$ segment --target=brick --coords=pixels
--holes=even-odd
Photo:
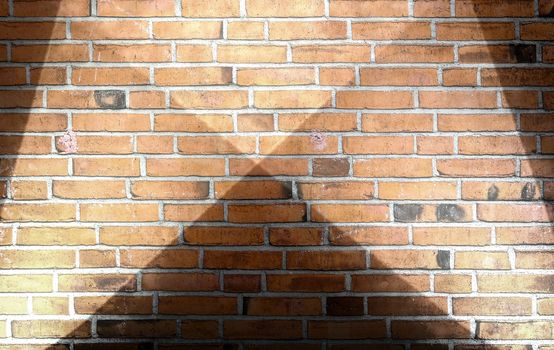
[[[125,182],[121,181],[73,181],[55,180],[52,187],[53,195],[60,198],[69,198],[73,199],[88,198],[126,198]]]
[[[328,297],[326,302],[327,315],[332,316],[360,316],[364,314],[363,298],[359,297]]]
[[[35,274],[25,274],[21,275],[13,274],[8,274],[0,276],[0,291],[6,293],[18,293],[23,292],[27,293],[36,292],[52,292],[52,276],[44,274],[39,275]]]
[[[443,69],[443,86],[477,86],[477,69],[461,69],[453,68],[451,69]]]
[[[407,91],[359,91],[341,91],[337,92],[337,107],[351,109],[355,108],[366,109],[405,109],[413,107],[413,100],[412,93]]]
[[[0,108],[38,108],[43,107],[43,91],[37,90],[34,91],[30,90],[4,90],[0,92]]]
[[[390,227],[359,227],[340,226],[336,227],[332,227],[329,233],[329,243],[336,245],[402,245],[408,243],[408,236],[407,232],[404,228]]]
[[[217,297],[195,296],[169,296],[165,297],[160,297],[159,304],[159,314],[185,315],[232,315],[237,314],[237,301],[235,297]]]
[[[379,198],[384,199],[408,199],[412,200],[457,199],[456,184],[452,182],[402,182],[398,183],[388,182],[379,182]]]
[[[453,339],[467,339],[470,335],[469,321],[399,321],[392,321],[392,334],[393,338],[402,339],[440,339],[444,338]]]
[[[143,273],[142,288],[148,291],[211,291],[218,290],[219,288],[218,276],[216,274],[204,273]]]
[[[525,227],[498,227],[496,230],[498,244],[506,244],[510,245],[521,244],[549,244],[554,241],[553,230],[551,227],[539,226],[531,227],[529,226]]]
[[[438,125],[439,130],[444,131],[516,131],[516,122],[514,116],[507,114],[439,114]],[[530,119],[522,119],[522,121],[529,120]]]
[[[21,114],[3,113],[0,117],[0,131],[5,132],[25,132],[29,133],[34,132],[38,132],[61,131],[66,129],[67,125],[67,115],[63,114],[45,113],[37,113]]]
[[[278,3],[276,3],[270,0],[246,0],[246,9],[248,16],[253,17],[316,17],[324,15],[324,0],[307,0],[302,2],[298,2],[293,0],[283,0]]]
[[[76,85],[145,85],[149,83],[149,70],[146,68],[73,68],[72,83]]]
[[[270,155],[290,155],[313,154],[333,154],[338,147],[338,139],[333,136],[323,136],[320,138],[305,136],[290,136],[286,137],[280,136],[262,136],[260,140],[260,153]]]
[[[413,153],[413,137],[395,136],[364,136],[360,137],[343,137],[343,152],[346,154],[409,154]]]
[[[144,1],[134,0],[99,0],[97,4],[97,12],[99,16],[128,17],[150,17],[171,16],[175,15],[175,3],[170,0],[148,0]]]
[[[64,22],[4,22],[0,24],[0,38],[3,40],[30,40],[47,39],[45,40],[54,39],[66,39],[66,33]]]
[[[383,316],[392,315],[414,315],[418,316],[423,315],[444,315],[448,314],[448,307],[446,298],[442,297],[369,297],[367,300],[368,315],[379,315]]]
[[[120,263],[121,267],[134,268],[164,268],[168,269],[183,268],[181,269],[198,267],[198,251],[189,249],[154,250],[134,249],[127,250],[121,250]]]
[[[404,274],[400,275],[374,274],[368,275],[352,275],[352,291],[359,292],[423,292],[429,290],[429,275],[408,275]]]
[[[536,49],[534,45],[467,45],[459,48],[459,61],[462,63],[513,63],[532,63],[536,62]]]
[[[31,136],[0,136],[0,154],[47,154],[51,153],[52,149],[51,145],[52,141],[51,137]]]
[[[172,91],[170,95],[170,103],[172,108],[195,109],[227,109],[248,107],[248,96],[246,91],[220,90],[215,91]]]
[[[554,70],[546,68],[486,68],[481,71],[481,82],[483,86],[501,86],[505,87],[516,86],[550,86],[554,81]]]
[[[32,309],[34,314],[43,315],[69,315],[69,301],[67,297],[32,297]]]
[[[52,269],[56,268],[63,269],[75,267],[75,252],[70,250],[37,250],[31,251],[23,250],[19,251],[13,250],[0,250],[0,257],[1,261],[0,266],[4,269]]]
[[[227,31],[227,36],[229,39],[252,40],[262,40],[264,37],[264,22],[255,22],[251,21],[245,22],[228,22]]]
[[[103,221],[114,222],[137,221],[158,221],[158,204],[133,204],[115,203],[113,204],[82,204],[80,207],[82,221]]]
[[[64,108],[87,109],[124,109],[126,106],[126,97],[123,90],[118,90],[52,90],[48,92],[48,108]]]
[[[496,92],[482,91],[469,92],[463,91],[438,91],[440,92],[432,91],[421,91],[419,94],[419,99],[420,107],[427,108],[478,108],[482,109],[491,108],[495,108],[497,104],[496,99]]]
[[[254,94],[254,105],[259,108],[263,109],[300,108],[320,108],[331,107],[331,91],[323,90],[308,90],[304,91],[282,90],[280,91],[256,91]]]
[[[436,292],[451,293],[470,293],[472,290],[472,279],[471,275],[466,275],[442,274],[440,275],[436,274],[434,280],[434,289]]]
[[[304,204],[300,204],[290,203],[292,204],[254,205],[243,205],[239,204],[235,205],[229,205],[228,210],[228,221],[236,223],[253,223],[276,222],[301,222],[306,220],[306,207]]]
[[[79,254],[79,266],[83,268],[93,268],[112,267],[116,267],[116,258],[115,251],[111,250],[81,250]]]
[[[159,131],[172,131],[195,132],[230,132],[233,128],[233,123],[231,115],[217,114],[157,114],[155,117],[154,126],[154,130]]]
[[[282,256],[281,252],[263,251],[254,251],[250,252],[244,251],[220,251],[210,250],[204,252],[204,264],[205,268],[212,269],[216,268],[219,269],[277,269],[281,267]]]
[[[471,252],[455,252],[455,268],[460,269],[492,269],[497,270],[506,269],[510,269],[510,263],[506,252],[492,252],[475,251]]]
[[[362,114],[362,131],[367,132],[427,132],[432,131],[433,125],[433,119],[431,114],[402,114]]]
[[[17,45],[12,47],[12,58],[13,62],[84,62],[89,61],[89,49],[87,45],[77,44],[62,44],[58,45]]]
[[[265,181],[237,181],[227,181],[223,182],[215,182],[215,196],[219,199],[286,199],[292,197],[291,187],[291,183],[287,182]]]
[[[375,86],[430,86],[437,85],[438,81],[436,69],[416,68],[360,68],[360,85]]]
[[[182,12],[184,17],[239,17],[240,13],[240,7],[239,0],[211,0],[207,1],[201,0],[186,0],[182,2]]]
[[[552,322],[544,321],[518,322],[491,322],[479,321],[479,330],[475,337],[482,339],[530,339],[550,339],[552,335]]]
[[[225,320],[223,326],[223,334],[226,339],[249,339],[253,338],[258,339],[296,339],[301,337],[302,331],[302,325],[301,321],[295,320],[277,320],[265,319],[263,320]],[[279,329],[279,332],[275,332],[275,329]]]
[[[170,221],[185,221],[189,222],[200,221],[223,221],[223,206],[220,204],[199,204],[181,205],[175,204],[177,205],[164,205],[164,219]]]
[[[479,292],[495,292],[502,291],[505,293],[512,292],[535,293],[552,293],[552,287],[551,282],[554,277],[552,275],[508,274],[479,274],[477,278],[477,284]]]
[[[292,47],[292,56],[293,62],[310,63],[344,62],[359,63],[370,62],[370,47],[365,45],[298,45]]]
[[[489,222],[502,221],[513,222],[517,221],[524,222],[548,222],[552,209],[550,206],[544,206],[533,204],[485,204],[479,204],[477,207],[477,215],[480,220]]]
[[[66,84],[67,80],[67,75],[65,67],[63,68],[30,68],[30,80],[31,84],[36,85],[62,85]]]
[[[176,54],[177,62],[194,62],[198,63],[205,62],[212,62],[213,58],[213,54],[212,47],[208,45],[204,45],[200,44],[196,45],[177,45],[177,50]]]
[[[539,93],[536,91],[502,91],[502,106],[508,108],[534,109],[538,108],[539,102]]]
[[[430,158],[426,159],[426,158],[417,159],[413,158],[376,158],[374,159],[362,159],[354,161],[354,176],[371,177],[432,177],[432,162]]]
[[[279,115],[279,129],[283,131],[351,131],[357,128],[357,119],[355,114],[351,113],[311,113],[307,114],[293,113],[283,113]]]
[[[488,245],[491,241],[491,230],[487,228],[469,227],[418,227],[413,229],[413,242],[417,245]]]
[[[308,322],[308,337],[314,339],[362,339],[383,338],[386,333],[385,322],[382,320],[365,320],[343,321],[314,321],[316,320]]]
[[[232,71],[231,68],[157,68],[155,71],[155,81],[157,85],[162,86],[198,85],[223,85],[231,83],[232,78],[231,75]]]
[[[184,154],[250,154],[255,153],[256,147],[256,141],[254,137],[246,136],[194,136],[192,137],[184,136],[182,137],[178,137],[177,142],[178,152]]]
[[[4,315],[10,315],[27,314],[28,310],[27,309],[27,298],[21,297],[2,297],[0,300],[0,309]]]
[[[476,40],[480,41],[491,40],[513,40],[515,37],[515,28],[512,23],[502,22],[478,22],[454,22],[450,23],[439,23],[437,26],[437,38],[440,40]]]
[[[226,227],[214,227],[192,226],[185,228],[185,241],[190,245],[261,245],[263,242],[263,230],[259,228]]]
[[[71,23],[71,34],[73,39],[84,40],[117,40],[148,39],[148,24],[146,21],[128,20],[119,20],[117,21],[75,21]],[[100,6],[107,6],[107,1],[103,0],[99,2]]]
[[[86,176],[138,176],[140,173],[140,159],[136,158],[75,158],[73,161],[73,167],[75,175]]]
[[[476,1],[472,0],[462,0],[457,2],[455,6],[456,16],[461,17],[530,17],[534,16],[532,2],[529,0],[517,0],[501,1],[497,0],[493,1],[479,0]]]
[[[150,130],[150,122],[147,114],[133,114],[121,113],[117,114],[109,113],[77,113],[73,115],[73,128],[77,131],[100,131],[125,132],[146,131]]]
[[[331,200],[336,199],[369,199],[373,198],[374,183],[370,182],[344,182],[332,182],[310,183],[306,182],[298,183],[298,192],[299,198],[306,199],[327,199]]]
[[[71,17],[90,16],[90,0],[61,1],[63,2],[47,0],[38,0],[34,1],[22,0],[15,0],[13,6],[15,16],[43,17],[47,16],[56,17]]]
[[[225,164],[223,159],[204,159],[190,158],[186,159],[180,158],[152,158],[147,160],[146,167],[147,175],[152,176],[203,176],[220,176],[225,174]]]
[[[64,176],[68,174],[68,164],[66,159],[23,158],[18,159],[3,159],[0,168],[0,175],[5,176]]]
[[[114,62],[118,63],[125,62],[148,62],[152,63],[161,62],[167,62],[171,61],[171,48],[169,45],[141,44],[131,45],[95,44],[93,47],[93,51],[92,60],[96,62]]]
[[[225,274],[224,277],[224,290],[230,292],[259,292],[261,289],[261,276],[257,275],[246,274],[242,275],[234,274]]]
[[[308,228],[300,227],[298,228],[271,228],[269,234],[269,240],[272,245],[283,246],[292,246],[315,245],[321,245],[323,241],[323,230],[318,228]]]
[[[204,199],[208,197],[209,191],[209,182],[189,182],[167,181],[136,181],[131,184],[131,195],[137,199]]]
[[[250,86],[270,86],[293,85],[310,85],[315,83],[315,73],[313,69],[303,68],[267,68],[265,69],[239,69],[237,72],[237,82],[239,85]]]
[[[267,285],[268,290],[276,292],[339,292],[344,290],[344,275],[324,274],[267,274]]]
[[[396,250],[392,255],[390,251],[382,250],[373,250],[370,255],[371,267],[378,269],[449,269],[449,251],[419,250],[414,251],[406,250]]]
[[[553,255],[552,252],[530,251],[516,251],[516,268],[533,269],[551,269],[553,264],[552,263],[552,259]]]
[[[375,48],[375,60],[379,63],[448,63],[454,61],[454,54],[452,46],[431,45],[419,45],[415,46],[403,45],[380,45]]]
[[[312,162],[312,176],[333,176],[335,177],[340,176],[345,176],[349,174],[350,164],[348,158],[314,158]]]
[[[100,243],[107,245],[122,246],[120,245],[129,246],[139,245],[156,246],[168,246],[177,244],[179,236],[179,231],[177,227],[151,226],[109,226],[105,227],[101,227],[99,237]]]
[[[153,36],[157,39],[218,39],[222,37],[222,23],[218,21],[194,22],[180,22],[172,21],[168,22],[164,21],[165,22],[155,22],[153,25]]]
[[[25,200],[44,199],[48,199],[48,194],[47,183],[44,181],[12,181],[10,190],[12,198],[16,200]]]
[[[286,263],[287,269],[296,270],[300,269],[305,270],[357,270],[366,268],[366,262],[365,251],[357,251],[354,250],[350,251],[291,251],[287,252],[287,261]]]
[[[312,207],[311,220],[317,222],[383,222],[389,220],[389,214],[388,206],[384,205],[360,204],[342,204],[338,205],[328,204],[314,204]]]
[[[355,85],[355,71],[350,68],[320,68],[319,72],[320,76],[320,85],[324,86],[325,85],[351,86]]]
[[[176,324],[175,320],[128,320],[124,321],[116,320],[102,320],[97,322],[97,332],[100,337],[127,338],[148,338],[157,337],[161,338],[175,336],[176,334]]]
[[[112,296],[110,297],[94,296],[75,297],[75,312],[79,314],[122,315],[131,315],[148,314],[152,312],[152,297],[148,296]]]
[[[252,46],[242,45],[218,45],[218,62],[225,63],[279,63],[286,62],[286,46],[278,45],[256,45]]]
[[[532,200],[540,198],[540,185],[530,182],[473,182],[467,181],[462,183],[462,198],[469,200]]]
[[[2,221],[11,222],[19,221],[23,222],[38,221],[50,222],[63,221],[73,221],[75,218],[76,210],[75,205],[62,203],[50,203],[46,204],[4,204],[0,213],[0,218]]]
[[[136,291],[136,279],[135,275],[129,274],[68,274],[59,275],[59,290],[67,292],[105,292],[112,291],[110,292]]]
[[[514,174],[515,170],[515,164],[513,160],[495,159],[479,159],[475,158],[471,159],[465,159],[439,160],[437,163],[437,169],[440,174],[445,176],[462,177],[466,176],[479,177],[505,177]]]
[[[346,22],[340,21],[321,21],[317,22],[311,21],[302,22],[294,21],[281,21],[277,22],[270,22],[269,27],[269,40],[297,40],[320,39],[346,39],[347,29]]]
[[[136,109],[140,109],[144,108],[151,109],[161,109],[166,107],[165,98],[165,92],[161,91],[131,91],[129,94],[129,108]]]
[[[460,137],[458,140],[459,154],[499,154],[503,155],[510,154],[523,154],[534,153],[536,150],[536,142],[534,137],[478,137],[469,136],[465,137]]]
[[[450,17],[451,12],[450,9],[450,0],[414,0],[414,15],[417,17]]]
[[[14,338],[87,338],[91,337],[91,325],[90,321],[76,320],[18,320],[13,322],[12,327],[12,333]]]
[[[250,297],[245,299],[245,303],[244,306],[245,310],[244,314],[248,315],[257,316],[315,316],[322,314],[321,302],[319,298],[288,298],[266,297]]]
[[[192,339],[205,339],[216,338],[219,332],[219,325],[217,321],[207,320],[185,320],[181,322],[181,333],[185,338]]]
[[[393,22],[356,22],[352,24],[352,38],[356,40],[406,40],[427,39],[431,39],[431,28],[429,23],[425,22],[418,22],[412,21],[408,22],[397,21]]]
[[[367,2],[368,1],[344,0],[332,0],[330,3],[330,12],[331,16],[342,17],[400,17],[408,15],[408,7],[405,1],[398,0],[388,1],[379,0]]]
[[[542,299],[538,299],[538,313],[541,315],[552,315],[554,312],[554,304],[552,298],[540,298]]]
[[[417,153],[420,154],[432,155],[433,154],[454,154],[454,141],[452,137],[428,136],[421,136],[416,138]]]

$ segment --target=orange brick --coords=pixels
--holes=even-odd
[[[402,109],[411,108],[413,105],[413,97],[411,92],[405,91],[353,91],[338,91],[336,96],[337,100],[337,107],[341,108],[383,109]]]
[[[72,83],[75,85],[145,85],[149,83],[149,68],[74,68],[72,75]]]
[[[268,68],[266,69],[239,69],[237,73],[237,84],[249,86],[252,85],[268,86],[287,85],[310,85],[315,83],[315,72],[313,69],[299,68]]]
[[[61,44],[57,45],[17,45],[12,47],[12,58],[13,62],[84,62],[89,61],[89,49],[87,45],[77,44]]]
[[[346,22],[338,21],[326,21],[316,22],[312,21],[306,22],[300,22],[296,21],[292,22],[286,21],[281,21],[277,22],[270,22],[269,27],[269,40],[297,40],[320,39],[346,39],[347,30],[346,26]]]
[[[287,155],[310,154],[335,154],[338,147],[338,139],[334,136],[324,136],[321,140],[313,137],[303,136],[290,136],[286,137],[280,136],[262,136],[260,140],[260,153],[270,155]]]
[[[30,80],[31,84],[36,85],[65,85],[67,82],[67,73],[65,68],[54,67],[56,68],[30,68],[30,75],[31,73]]]
[[[23,227],[18,230],[17,243],[19,245],[94,245],[96,241],[95,233],[93,228],[61,227],[52,228],[42,227]]]
[[[33,91],[31,90],[4,90],[0,92],[0,108],[38,108],[43,107],[43,90],[37,90]]]
[[[472,290],[472,279],[471,275],[465,275],[443,274],[436,274],[434,280],[434,289],[436,292],[451,293],[470,293]]]
[[[140,159],[136,158],[75,158],[73,161],[74,174],[82,176],[140,176]]]
[[[290,182],[269,181],[219,181],[215,183],[215,197],[219,199],[286,199],[292,197],[291,186]]]
[[[453,68],[451,69],[446,69],[442,71],[443,77],[443,86],[477,86],[477,69],[463,69]]]
[[[96,198],[126,198],[126,189],[124,181],[103,181],[99,180],[91,181],[65,180],[53,180],[52,192],[55,197],[73,199]]]
[[[0,218],[4,221],[9,222],[22,221],[20,222],[39,221],[53,222],[60,221],[72,221],[75,219],[76,209],[74,204],[56,203],[49,203],[45,204],[4,204],[0,213]]]
[[[202,85],[226,85],[231,83],[232,79],[232,68],[210,68],[159,68],[155,69],[155,81],[156,85],[161,86]]]
[[[455,252],[455,269],[491,269],[498,270],[505,269],[510,269],[510,264],[507,252],[489,252],[479,251],[465,252]]]
[[[468,158],[464,159],[451,159],[439,160],[437,163],[437,169],[439,173],[444,176],[465,177],[463,176],[478,177],[506,177],[514,174],[515,170],[515,162],[510,159],[481,159],[475,158],[471,159]]]
[[[416,68],[362,68],[360,71],[360,85],[375,86],[386,86],[390,85],[395,86],[430,86],[437,85],[438,81],[436,69]]]
[[[374,188],[374,182],[368,182],[355,181],[327,182],[327,181],[318,183],[312,182],[301,182],[297,184],[297,187],[299,198],[306,199],[326,199],[330,200],[339,199],[369,199],[373,198]]]
[[[369,62],[370,58],[370,47],[365,45],[300,45],[292,47],[292,54],[293,62],[306,63],[347,62],[358,62],[360,63]]]
[[[300,222],[305,221],[306,211],[306,206],[303,204],[273,204],[261,205],[229,205],[228,209],[229,213],[228,221],[236,223],[253,223],[276,222]]]
[[[12,327],[12,333],[15,338],[87,338],[91,337],[91,325],[90,321],[74,320],[18,320],[13,322]]]
[[[230,174],[237,176],[264,176],[271,175],[269,176],[286,175],[308,175],[308,164],[307,159],[268,158],[251,158],[249,159],[230,159],[229,166],[230,164]]]
[[[106,40],[119,39],[123,40],[140,39],[148,39],[148,24],[146,21],[128,20],[119,20],[117,21],[77,21],[71,22],[71,34],[73,39],[84,40]],[[98,5],[103,6],[107,5],[107,0],[101,0]],[[119,3],[123,3],[123,1],[119,1]],[[127,14],[121,14],[124,16]]]
[[[171,16],[175,15],[175,3],[170,0],[110,0],[98,0],[97,7],[97,12],[99,16],[128,17],[150,17]]]
[[[393,252],[385,250],[373,250],[370,255],[371,267],[377,269],[450,269],[449,257],[450,255],[448,251],[420,250],[397,250]]]
[[[309,321],[308,326],[308,337],[316,339],[362,339],[383,338],[386,333],[386,328],[384,320],[361,320],[339,321],[321,320],[323,321]]]
[[[452,46],[426,45],[408,46],[410,45],[378,45],[375,49],[375,60],[379,63],[448,63],[454,61],[454,54]]]
[[[229,39],[248,40],[262,40],[264,37],[264,22],[244,21],[246,22],[232,22],[228,23],[227,28],[227,36]]]
[[[248,95],[247,91],[237,90],[216,90],[212,91],[171,91],[171,107],[175,108],[192,109],[220,109],[243,108],[248,106]]]
[[[485,136],[482,137],[467,136],[458,138],[459,154],[499,154],[503,155],[510,154],[527,154],[536,152],[536,141],[534,137],[513,137],[507,136],[503,137]]]
[[[417,153],[420,154],[432,155],[435,154],[454,154],[454,140],[452,137],[430,136],[420,136],[416,137],[417,147]]]
[[[255,153],[256,149],[256,138],[249,136],[184,136],[177,138],[177,145],[179,153],[186,154],[248,154]]]
[[[204,22],[183,22],[171,21],[165,22],[155,22],[153,25],[153,34],[156,39],[218,39],[222,37],[222,23],[218,21]]]
[[[173,153],[173,137],[169,136],[137,136],[137,151],[140,153],[152,153],[156,154],[169,153]]]
[[[25,158],[15,159],[6,159],[2,160],[0,170],[0,175],[5,176],[64,176],[68,175],[68,164],[66,159],[55,159],[33,158]]]
[[[14,7],[14,15],[19,16],[42,17],[46,16],[57,17],[65,17],[90,16],[90,0],[59,1],[39,0],[30,2],[25,0],[15,0],[13,5]]]
[[[379,222],[388,221],[389,217],[389,213],[388,206],[384,205],[356,204],[342,204],[338,205],[332,204],[314,204],[312,207],[312,220],[316,222]]]
[[[287,61],[287,50],[286,46],[280,45],[254,45],[250,46],[246,45],[218,45],[218,62],[227,63],[282,63]]]
[[[540,198],[540,185],[532,182],[482,182],[464,181],[462,184],[462,198],[466,200],[535,200]]]
[[[259,228],[227,227],[210,227],[192,226],[185,228],[185,241],[191,245],[258,245],[263,244],[263,230]]]
[[[81,250],[79,254],[79,266],[82,268],[101,268],[116,267],[116,260],[115,251],[111,250]]]
[[[239,17],[240,13],[240,0],[186,0],[182,2],[182,12],[184,17]]]
[[[237,297],[220,297],[198,296],[168,296],[166,297],[160,297],[159,304],[159,311],[161,314],[194,315],[232,315],[237,314]]]
[[[229,132],[233,130],[232,118],[230,115],[218,114],[173,114],[157,114],[155,117],[154,130],[159,131],[173,131],[196,132]]]
[[[181,205],[164,205],[164,219],[170,221],[184,221],[188,222],[201,221],[223,221],[223,206],[220,204],[192,204],[188,205],[185,204]]]
[[[350,86],[355,85],[355,71],[351,68],[320,68],[319,72],[320,76],[320,85],[329,85]]]
[[[37,132],[60,131],[66,130],[67,125],[67,115],[63,114],[43,113],[16,114],[8,113],[3,113],[0,117],[0,131],[5,132]]]
[[[308,0],[300,2],[293,0],[283,0],[277,3],[271,0],[246,0],[246,9],[248,16],[253,17],[316,17],[324,15],[324,0]]]
[[[412,137],[396,136],[355,136],[351,137],[343,137],[343,152],[346,154],[411,154],[414,150]]]
[[[118,246],[123,245],[127,245],[132,246],[137,245],[160,246],[168,246],[177,244],[179,235],[179,231],[177,227],[169,226],[109,226],[100,228],[100,243],[107,245],[114,245]]]
[[[494,108],[497,106],[496,93],[487,91],[420,91],[419,98],[420,107],[427,108]]]
[[[387,1],[383,0],[371,1],[343,0],[332,0],[330,3],[330,12],[331,16],[342,17],[400,17],[408,15],[408,5],[405,1],[399,0]]]
[[[95,44],[93,47],[93,54],[92,59],[96,62],[149,62],[153,63],[158,62],[167,62],[171,61],[171,49],[170,45],[142,44],[117,45],[109,44]]]
[[[341,226],[339,227],[332,227],[329,236],[329,240],[332,244],[337,245],[403,245],[408,243],[408,233],[406,229],[398,227],[358,227],[354,226],[350,227]]]
[[[265,108],[323,108],[331,106],[331,91],[321,90],[308,90],[302,91],[282,90],[280,91],[256,91],[254,94],[254,103],[256,107],[264,109]]]
[[[47,183],[44,181],[12,181],[10,190],[12,198],[16,200],[24,200],[43,199],[47,199],[48,197]]]
[[[131,195],[137,199],[200,199],[207,198],[209,193],[209,182],[203,182],[159,181],[136,181],[131,184]]]
[[[552,214],[552,207],[550,206],[534,204],[485,204],[478,204],[477,208],[477,212],[479,220],[491,222],[497,221],[516,222],[548,222],[550,217]]]
[[[136,276],[132,274],[80,274],[63,274],[59,275],[59,291],[72,292],[113,292],[136,291]]]
[[[419,245],[486,245],[491,243],[491,230],[487,228],[463,227],[418,227],[413,229],[413,238],[414,244]]]
[[[482,0],[462,0],[456,2],[456,16],[461,17],[533,17],[534,12],[531,0],[516,0],[504,1],[496,0],[492,1]]]
[[[179,158],[168,158],[156,159],[147,159],[146,169],[149,176],[221,176],[225,174],[225,164],[224,159],[205,159],[191,158],[187,159]]]
[[[176,54],[177,58],[177,62],[198,62],[196,63],[205,62],[210,62],[213,60],[213,56],[212,47],[208,45],[203,45],[199,44],[197,45],[177,45],[177,52]]]
[[[439,114],[438,121],[438,129],[441,131],[516,131],[516,122],[514,116],[507,114]]]
[[[147,109],[160,109],[166,107],[166,101],[165,92],[161,91],[131,91],[129,94],[129,108],[138,109],[146,108]]]
[[[269,240],[272,245],[285,246],[321,245],[323,241],[323,230],[316,228],[305,228],[270,228]]]
[[[128,221],[158,221],[158,205],[156,204],[105,204],[87,204],[89,203],[80,205],[81,215],[81,221],[105,221],[109,222]]]
[[[71,250],[0,250],[0,256],[1,260],[0,267],[4,269],[53,269],[58,268],[60,269],[75,268],[75,251]]]
[[[77,131],[100,131],[123,132],[127,132],[146,131],[150,130],[150,120],[148,114],[134,114],[120,113],[116,114],[110,113],[96,113],[92,114],[86,113],[77,113],[73,115],[73,128]]]
[[[396,21],[394,22],[356,22],[352,24],[352,38],[356,40],[404,40],[427,39],[431,39],[431,28],[429,22],[418,22],[412,21],[408,22]]]
[[[357,127],[357,119],[355,114],[351,113],[305,113],[301,114],[295,113],[281,113],[279,116],[279,129],[283,131],[311,131],[315,130],[320,131],[354,131]]]
[[[384,199],[409,199],[411,200],[456,199],[457,195],[456,190],[457,188],[456,183],[452,182],[379,182],[379,198]]]
[[[121,257],[120,265],[123,267],[132,268],[164,268],[168,269],[183,268],[193,268],[198,267],[198,250],[186,249],[157,250],[151,249],[126,249],[120,251]]]
[[[75,311],[79,314],[109,314],[121,315],[134,314],[148,314],[152,312],[152,297],[148,296],[112,296],[108,297],[98,296],[84,296],[75,298]]]
[[[204,253],[204,266],[208,269],[265,269],[279,269],[282,264],[282,253],[274,251],[236,251],[206,250]]]
[[[376,158],[374,159],[362,159],[354,161],[354,176],[375,177],[432,177],[432,162],[430,158],[426,159],[404,158]]]
[[[451,12],[450,9],[450,0],[414,0],[414,15],[417,17],[450,17]]]
[[[437,39],[442,40],[476,40],[480,41],[491,40],[510,40],[515,39],[515,29],[514,24],[506,22],[454,22],[450,23],[437,23]]]

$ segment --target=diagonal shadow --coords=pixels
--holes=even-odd
[[[437,215],[460,220],[459,211],[446,203],[419,206],[419,203],[396,202],[392,212],[380,210],[378,203],[367,212],[367,199],[372,196],[371,185],[365,193],[355,193],[340,176],[329,188],[308,184],[295,194],[291,189],[292,181],[299,182],[295,167],[276,168],[272,161],[290,140],[285,140],[262,160],[242,165],[228,182],[213,190],[217,199],[200,211],[186,210],[174,195],[189,195],[190,188],[184,192],[172,188],[167,198],[151,198],[143,189],[132,187],[137,199],[164,200],[164,213],[171,222],[185,222],[184,242],[168,231],[161,247],[173,243],[177,246],[146,254],[140,249],[121,249],[122,266],[141,272],[141,287],[149,292],[135,298],[130,294],[137,286],[135,277],[93,280],[81,275],[76,286],[67,289],[96,286],[106,292],[120,291],[119,296],[108,296],[102,300],[82,299],[83,314],[90,312],[98,335],[115,340],[142,339],[128,348],[150,348],[155,343],[173,342],[177,331],[176,320],[180,320],[181,335],[206,336],[222,325],[215,326],[209,314],[225,311],[246,321],[235,321],[235,317],[224,317],[223,334],[229,344],[214,346],[228,348],[255,334],[267,340],[280,336],[296,339],[301,337],[302,319],[314,319],[308,325],[308,335],[314,335],[304,347],[318,347],[324,343],[334,344],[333,348],[343,348],[344,338],[356,338],[365,347],[375,337],[375,344],[412,344],[415,338],[440,338],[439,343],[447,344],[452,338],[469,338],[473,333],[471,323],[451,321],[447,311],[446,296],[435,297],[433,302],[418,297],[430,291],[430,281],[426,271],[406,271],[402,268],[415,257],[408,255],[389,261],[377,250],[365,251],[364,247],[401,245],[405,249],[409,223],[401,224],[400,228],[382,227],[386,220],[402,216],[402,222],[437,220]],[[312,200],[329,199],[357,199],[364,208],[351,214],[363,223],[344,226],[336,220],[342,216],[335,213],[340,203],[310,205],[309,222],[307,212]],[[421,267],[441,270],[450,266],[449,250],[430,249],[429,256],[433,258],[423,262]],[[314,137],[309,133],[312,127],[307,127],[304,137],[313,143],[308,157],[320,153],[321,139],[329,143],[333,136],[324,132]],[[249,206],[268,196],[281,201],[285,210],[270,208],[263,210]],[[402,316],[422,315],[449,320],[449,326],[405,320]],[[513,191],[499,182],[484,188],[487,194],[498,192],[495,200],[515,200],[502,194]],[[151,301],[150,295],[157,295],[159,299],[157,321],[140,321],[152,310],[144,307]],[[313,300],[323,294],[315,289],[323,280],[330,284],[325,296],[327,315],[322,314],[323,307]],[[203,247],[204,268],[213,271],[199,277],[190,274],[198,265],[198,246]],[[300,293],[302,302],[270,298],[272,292]],[[76,349],[99,348],[125,348],[120,344],[75,344]],[[506,107],[520,110],[521,96],[506,94]],[[385,340],[387,328],[394,327],[409,340]],[[69,338],[87,336],[88,322],[68,332]],[[302,270],[292,276],[281,270],[285,251],[287,267],[291,264]],[[227,227],[211,238],[209,229],[221,225],[227,205]],[[246,152],[230,144],[216,147],[228,154],[242,154]],[[343,268],[355,274],[351,279],[352,291],[347,291]],[[259,293],[263,285],[256,270],[264,270],[261,275],[267,278],[268,293]],[[339,273],[321,272],[315,263],[331,268],[339,266]],[[525,154],[536,152],[529,142],[521,141]],[[399,316],[393,325],[387,325],[383,316]],[[301,245],[321,247],[316,251],[303,251]],[[542,131],[536,122],[527,131],[534,133]],[[269,319],[273,320],[255,326],[250,320]],[[253,246],[239,256],[232,251],[245,249],[243,245]],[[396,292],[408,293],[410,297],[390,297]],[[144,233],[137,227],[132,232],[144,239]],[[115,229],[105,236],[126,235]],[[304,125],[312,125],[314,114],[306,118]],[[158,166],[163,172],[175,169],[163,164]],[[204,184],[194,184],[193,191],[201,191]],[[361,245],[357,251],[338,248]],[[550,290],[544,281],[535,288]],[[252,264],[257,266],[251,273],[243,270]],[[182,142],[182,153],[187,153],[188,142]],[[171,273],[158,274],[159,269],[172,269]],[[446,293],[454,282],[446,279]],[[494,203],[498,211],[503,212],[502,204]],[[224,258],[227,263],[217,266],[217,261]],[[548,174],[541,165],[541,178]],[[281,318],[296,318],[292,324]],[[377,220],[377,228],[366,222]],[[499,224],[499,232],[510,226]],[[324,191],[324,198],[317,197],[318,191]],[[341,161],[333,161],[334,165],[340,169]],[[266,182],[251,183],[250,178]],[[539,199],[536,195],[522,199]],[[202,164],[201,169],[215,166]],[[548,206],[540,204],[539,212]],[[432,233],[421,233],[421,239]],[[183,249],[177,245],[195,246]],[[512,118],[527,118],[516,114]],[[248,230],[238,224],[248,224]],[[168,345],[160,348],[178,348]],[[331,246],[320,245],[329,241]],[[274,246],[265,248],[266,242]]]

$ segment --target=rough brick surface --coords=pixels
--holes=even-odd
[[[0,0],[0,350],[259,350],[263,349],[340,350],[382,349],[399,350],[554,350],[554,206],[548,202],[554,199],[554,0]]]

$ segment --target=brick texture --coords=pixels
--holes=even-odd
[[[554,2],[550,0],[0,0],[0,350],[278,350],[285,349],[314,350],[550,350],[554,349],[554,180]]]

